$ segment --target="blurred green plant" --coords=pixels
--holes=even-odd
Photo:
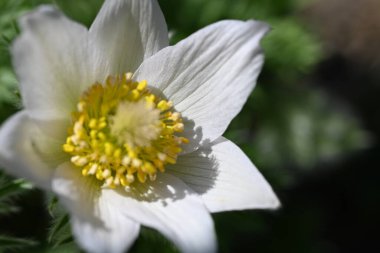
[[[312,71],[314,66],[322,59],[323,55],[320,43],[314,35],[309,32],[302,24],[294,18],[284,18],[282,19],[275,19],[270,22],[272,29],[268,35],[263,39],[263,46],[265,51],[266,61],[262,75],[265,79],[259,85],[265,85],[265,83],[276,83],[285,86],[299,85],[299,79]]]
[[[74,242],[73,236],[72,236],[69,223],[69,216],[63,208],[58,204],[58,200],[55,196],[51,195],[48,202],[48,211],[51,217],[51,224],[48,231],[45,248],[45,252],[53,253],[76,252],[81,252],[77,245]]]
[[[14,199],[18,198],[24,193],[29,190],[33,188],[31,184],[22,179],[18,179],[14,180],[11,179],[0,171],[0,216],[8,216],[19,211],[19,207],[14,203]],[[24,249],[38,245],[37,241],[29,239],[19,238],[7,235],[0,235],[0,252],[6,251],[12,251]]]
[[[33,188],[31,184],[22,179],[18,179],[14,180],[11,179],[0,171],[0,214],[2,215],[6,215],[11,213],[16,212],[19,210],[17,207],[12,204],[12,199],[15,198],[26,191],[31,189]]]
[[[0,84],[1,82],[0,91],[0,103],[7,104],[12,104],[16,105],[18,102],[17,82],[15,77],[12,71],[8,68],[4,67],[0,67]]]
[[[8,236],[4,236],[0,235],[0,250],[6,251],[4,250],[11,251],[19,251],[26,248],[33,247],[38,245],[38,242],[34,241],[35,240],[22,239]]]
[[[339,103],[321,91],[304,87],[300,89],[264,89],[260,86],[251,98],[256,102],[249,105],[233,122],[226,136],[237,142],[252,159],[258,167],[271,177],[271,182],[283,187],[297,182],[297,176],[313,169],[316,165],[335,161],[343,156],[369,145],[369,134],[362,129],[359,121]],[[241,128],[241,121],[250,121],[253,113],[259,122],[244,124],[245,128]]]

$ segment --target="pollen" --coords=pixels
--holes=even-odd
[[[120,187],[128,189],[136,182],[144,183],[148,180],[155,181],[158,172],[164,172],[166,164],[176,164],[178,154],[182,151],[181,145],[190,142],[179,134],[185,129],[180,113],[176,112],[171,101],[162,99],[151,92],[148,88],[148,83],[144,80],[139,82],[132,79],[132,74],[128,73],[124,75],[108,77],[105,83],[95,83],[83,93],[77,105],[77,109],[72,114],[72,124],[68,131],[68,137],[62,147],[64,152],[68,153],[71,157],[70,161],[81,171],[83,176],[93,177],[102,182],[103,187],[115,188]]]

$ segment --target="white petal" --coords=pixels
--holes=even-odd
[[[133,189],[129,192],[122,191],[104,190],[104,196],[113,201],[115,208],[123,210],[126,215],[144,225],[156,229],[175,243],[182,252],[196,253],[197,252],[216,252],[216,240],[213,222],[209,213],[199,197],[193,192],[181,181],[167,174],[159,174],[155,182],[148,182]]]
[[[90,29],[94,41],[102,52],[106,52],[108,58],[110,62],[110,74],[118,74],[128,72],[134,72],[144,59],[149,57],[168,45],[168,33],[166,24],[162,13],[156,0],[106,0],[103,6]]]
[[[174,103],[176,109],[186,118],[185,133],[192,143],[183,147],[188,150],[195,149],[198,142],[206,140],[211,141],[222,135],[230,122],[242,108],[253,88],[263,63],[263,55],[259,44],[260,40],[268,30],[268,26],[263,23],[252,21],[243,22],[239,21],[222,21],[209,26],[201,30],[174,46],[166,48],[144,62],[135,75],[138,80],[146,79],[150,85],[155,86],[162,91],[165,96]]]
[[[88,41],[88,32],[86,28],[66,18],[61,12],[50,6],[42,6],[34,11],[29,13],[21,18],[20,25],[22,30],[21,34],[15,41],[11,50],[13,58],[13,62],[19,81],[24,104],[30,115],[34,118],[40,119],[70,117],[70,113],[75,107],[79,97],[83,89],[105,75],[102,70],[100,57]]]
[[[248,158],[235,144],[224,138],[221,137],[209,145],[200,147],[197,151],[180,157],[176,165],[168,169],[173,174],[181,179],[193,189],[202,196],[205,204],[211,212],[216,212],[232,210],[253,209],[262,209],[266,208],[271,209],[278,208],[280,204],[278,199],[268,183]]]
[[[42,136],[34,124],[29,119],[25,110],[17,113],[5,122],[0,129],[0,165],[9,173],[15,176],[25,178],[36,184],[36,185],[45,189],[51,189],[50,183],[53,171],[53,169],[47,165],[39,155],[38,148],[41,141],[45,149],[50,149],[42,141],[46,141],[46,137]],[[51,150],[55,149],[50,146]]]
[[[109,201],[101,195],[100,186],[97,180],[91,178],[82,176],[79,169],[73,167],[71,163],[65,163],[58,167],[58,168],[53,180],[53,191],[57,193],[62,204],[67,208],[71,215],[71,223],[74,236],[78,243],[88,252],[102,253],[106,252],[119,253],[125,252],[133,244],[139,233],[139,224],[124,216],[120,210],[110,205]]]

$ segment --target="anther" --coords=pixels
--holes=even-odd
[[[176,163],[177,157],[181,150],[180,144],[189,142],[187,138],[176,136],[176,133],[184,130],[181,114],[175,111],[171,101],[163,100],[151,93],[148,89],[148,84],[146,80],[134,81],[132,72],[121,76],[109,76],[104,84],[96,83],[83,93],[77,105],[77,111],[73,113],[73,123],[69,131],[69,135],[62,147],[63,151],[70,154],[72,163],[80,169],[83,176],[91,176],[103,182],[103,186],[112,188],[122,186],[127,192],[133,187],[132,183],[136,181],[143,183],[148,179],[153,182],[157,176],[157,172],[165,172],[165,165]]]

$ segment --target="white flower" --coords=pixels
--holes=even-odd
[[[156,229],[170,239],[183,252],[216,252],[216,238],[210,212],[258,208],[276,208],[280,203],[269,185],[250,161],[237,146],[221,136],[230,122],[241,109],[253,88],[263,63],[263,56],[259,43],[268,29],[267,25],[256,21],[222,21],[202,29],[174,46],[168,46],[168,34],[163,16],[156,0],[106,0],[90,29],[70,20],[53,7],[43,6],[23,17],[20,22],[22,33],[15,41],[12,48],[13,63],[19,80],[24,109],[4,123],[0,132],[0,163],[11,174],[29,179],[40,187],[54,192],[70,213],[73,235],[82,248],[89,252],[123,252],[130,247],[138,235],[141,224]]]

